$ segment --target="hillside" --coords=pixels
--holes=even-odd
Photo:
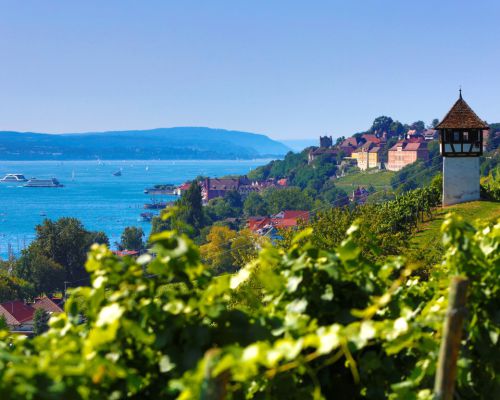
[[[475,201],[446,207],[436,210],[434,215],[431,221],[425,223],[420,227],[419,232],[414,235],[413,243],[420,248],[424,248],[431,243],[440,243],[440,239],[441,235],[440,230],[442,223],[448,213],[454,213],[462,217],[468,222],[473,223],[477,221],[492,222],[500,219],[500,202],[484,201]]]
[[[0,160],[22,160],[105,159],[249,159],[284,155],[289,151],[288,147],[264,135],[238,131],[232,131],[199,127],[178,127],[147,130],[96,132],[78,134],[57,134],[28,133],[0,131]]]
[[[359,186],[367,186],[371,185],[377,190],[391,189],[391,185],[390,183],[391,179],[395,174],[394,172],[385,170],[376,173],[370,172],[365,172],[351,173],[343,177],[336,179],[334,182],[336,186],[343,189],[347,191],[354,189]]]

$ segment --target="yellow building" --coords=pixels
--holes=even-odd
[[[367,170],[367,169],[380,167],[382,152],[380,147],[376,146],[372,143],[368,143],[355,150],[352,154],[352,158],[356,159],[358,168],[362,170]]]

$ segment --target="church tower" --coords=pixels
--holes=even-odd
[[[489,130],[488,125],[480,119],[463,99],[461,89],[459,98],[437,127],[439,134],[441,155],[443,156],[443,206],[476,200],[480,199],[480,182],[479,159],[483,150],[483,130]]]

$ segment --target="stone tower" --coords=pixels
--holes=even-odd
[[[461,92],[459,98],[437,127],[439,134],[441,155],[443,156],[443,197],[442,202],[443,206],[476,200],[480,199],[480,181],[479,158],[482,154],[483,146],[483,131],[489,129],[488,125],[480,119],[463,99]]]
[[[329,136],[320,136],[320,148],[328,148],[332,147],[333,143],[333,141],[332,136],[328,137]]]

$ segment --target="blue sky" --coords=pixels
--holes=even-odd
[[[398,0],[289,1],[240,0],[180,1],[155,0],[17,1],[0,1],[0,129],[45,132],[78,132],[96,130],[140,129],[176,126],[205,126],[263,133],[278,139],[316,138],[319,134],[346,135],[368,128],[375,117],[386,114],[405,122],[422,119],[426,122],[444,115],[457,97],[459,84],[463,89],[464,97],[481,117],[491,122],[500,120],[498,97],[500,81],[500,31],[498,27],[500,2],[479,0],[402,1]]]

